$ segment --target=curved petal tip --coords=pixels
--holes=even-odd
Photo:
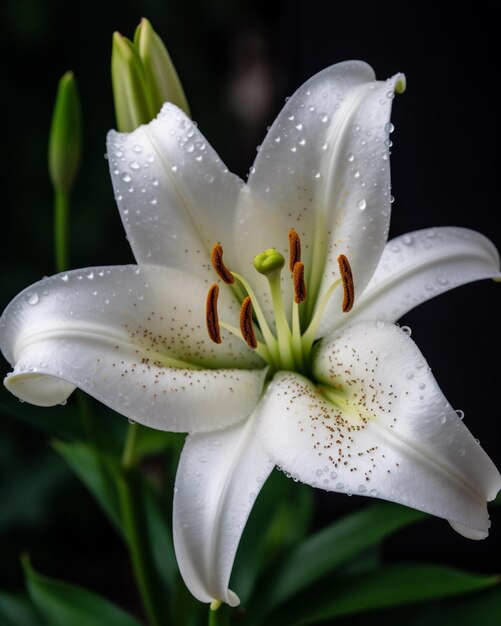
[[[394,92],[397,94],[401,94],[405,92],[406,88],[406,78],[405,74],[401,73],[398,73],[394,78]]]
[[[487,538],[489,533],[486,529],[485,531],[473,529],[459,523],[449,520],[448,521],[452,528],[457,532],[466,538],[474,540],[481,540]]]

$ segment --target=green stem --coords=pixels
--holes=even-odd
[[[54,241],[55,263],[56,271],[59,272],[65,271],[68,267],[68,261],[69,257],[68,252],[69,248],[68,235],[69,211],[69,193],[57,188],[55,191],[54,216]]]
[[[126,440],[122,457],[122,475],[118,487],[122,516],[122,521],[128,544],[130,557],[135,579],[141,598],[144,610],[150,626],[165,626],[167,614],[160,600],[161,596],[155,570],[155,566],[148,541],[148,536],[144,514],[144,504],[142,495],[140,475],[137,464],[137,447],[139,436],[139,426],[131,423],[128,428]]]
[[[208,620],[208,626],[229,626],[229,610],[228,606],[224,604],[215,610],[209,607]]]

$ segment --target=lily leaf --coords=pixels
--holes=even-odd
[[[0,623],[4,626],[43,626],[44,622],[35,610],[30,600],[26,597],[16,594],[0,591]]]
[[[139,621],[117,606],[95,593],[73,585],[43,576],[34,570],[30,563],[29,559],[26,555],[22,557],[22,562],[25,572],[28,590],[30,596],[35,605],[51,626],[67,626],[71,624],[82,626],[90,625],[95,626],[142,626]]]
[[[397,564],[377,569],[376,571],[338,580],[334,588],[331,583],[328,588],[318,587],[308,595],[308,603],[303,596],[295,599],[280,616],[276,623],[285,626],[303,626],[325,622],[342,616],[365,612],[371,610],[443,598],[472,592],[491,587],[499,583],[498,576],[486,576],[435,565],[411,564]]]
[[[310,537],[296,548],[284,561],[279,571],[274,574],[273,584],[268,586],[268,597],[261,603],[263,614],[282,603],[288,598],[320,579],[329,572],[347,563],[360,554],[377,545],[384,539],[400,529],[425,518],[424,514],[415,510],[389,503],[376,503],[346,516]]]
[[[82,443],[66,443],[57,440],[52,446],[58,451],[78,477],[94,496],[105,514],[117,531],[122,534],[118,496],[115,486],[118,479],[119,471],[118,461],[107,455]]]
[[[294,484],[282,472],[274,471],[267,480],[257,499],[246,525],[238,550],[232,573],[232,585],[238,590],[241,601],[244,605],[250,596],[261,569],[267,566],[274,557],[302,539],[307,531],[311,516],[313,504],[312,490],[307,486]],[[294,518],[294,524],[289,523]]]
[[[93,495],[107,517],[120,535],[124,536],[122,525],[119,497],[116,486],[120,475],[120,465],[118,459],[98,451],[84,444],[78,443],[65,443],[58,441],[53,444],[55,448],[63,457],[71,468]],[[144,498],[145,515],[148,532],[152,545],[152,550],[157,568],[165,584],[170,587],[174,584],[177,568],[174,553],[171,533],[167,525],[168,515],[163,513],[152,485],[146,478],[142,478],[140,489]]]

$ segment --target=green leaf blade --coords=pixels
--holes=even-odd
[[[33,602],[40,612],[51,626],[67,626],[71,625],[86,626],[143,626],[139,621],[114,604],[95,593],[77,586],[43,576],[36,572],[31,565],[26,555],[21,558],[26,577],[28,592]]]

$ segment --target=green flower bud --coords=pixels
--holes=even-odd
[[[149,92],[156,114],[165,102],[171,102],[183,110],[186,114],[190,115],[188,104],[180,80],[167,50],[161,39],[154,30],[149,20],[143,17],[135,32],[134,43],[142,62]]]
[[[283,255],[274,248],[271,248],[258,255],[254,258],[254,265],[256,270],[260,273],[267,276],[277,271],[279,271],[285,266],[285,259]]]
[[[49,171],[52,183],[56,190],[66,193],[70,191],[76,177],[80,163],[81,149],[81,115],[80,104],[76,82],[72,72],[67,72],[61,79],[58,86],[49,139],[48,154]]]
[[[116,31],[113,36],[111,68],[113,93],[117,126],[118,130],[124,132],[130,132],[141,125],[149,122],[158,113],[154,110],[143,65],[136,48],[131,41],[124,37]]]

